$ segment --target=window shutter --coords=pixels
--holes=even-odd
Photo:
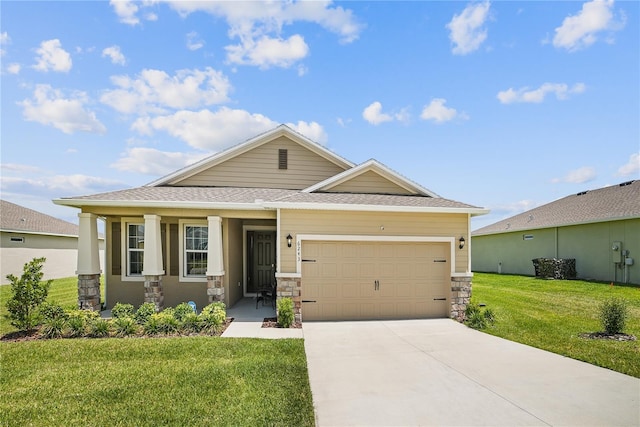
[[[169,244],[170,248],[169,253],[169,272],[170,276],[179,276],[179,243],[178,224],[169,224],[169,238],[170,242]]]
[[[112,231],[111,235],[112,239],[111,244],[111,258],[112,268],[111,275],[122,275],[121,262],[121,224],[118,220],[117,222],[112,222]]]
[[[278,154],[278,165],[279,169],[284,169],[285,171],[288,167],[288,150],[286,149],[279,149]]]

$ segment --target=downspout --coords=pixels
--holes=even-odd
[[[281,218],[281,212],[280,208],[277,208],[277,220],[276,218],[277,223],[276,228],[277,226],[276,237],[276,273],[279,273],[281,270]]]

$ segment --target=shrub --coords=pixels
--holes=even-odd
[[[89,320],[89,336],[97,338],[107,337],[109,334],[110,326],[109,322],[105,319],[99,317]]]
[[[192,311],[192,312],[187,314],[184,318],[182,322],[182,330],[187,333],[198,332],[201,330],[201,322],[199,317],[196,313]]]
[[[224,303],[220,302],[214,302],[203,308],[199,316],[201,330],[211,333],[216,333],[220,331],[226,320],[226,307]]]
[[[46,318],[40,331],[41,335],[46,338],[59,338],[63,336],[66,325],[66,319],[63,317],[55,317],[51,318]]]
[[[603,302],[600,307],[600,318],[601,324],[605,332],[609,334],[614,334],[621,333],[624,329],[628,314],[626,302],[623,298],[612,297]]]
[[[59,319],[66,320],[68,316],[63,307],[56,303],[51,303],[44,301],[39,308],[40,315],[42,316],[42,320],[45,322],[49,320]]]
[[[495,314],[491,309],[487,308],[483,310],[477,302],[471,301],[467,306],[465,310],[465,318],[464,323],[468,326],[474,329],[484,329],[488,326],[494,324],[495,320]]]
[[[68,316],[67,324],[69,331],[69,335],[72,337],[77,337],[84,336],[86,332],[87,326],[87,316],[84,310],[73,309],[67,312],[67,318]]]
[[[183,302],[174,308],[174,316],[178,321],[182,323],[185,319],[187,315],[195,313],[192,307],[186,302]]]
[[[6,305],[12,325],[20,330],[29,330],[33,329],[40,323],[41,317],[38,309],[42,303],[46,300],[50,286],[54,280],[42,281],[43,274],[42,268],[46,258],[35,258],[23,266],[23,273],[20,278],[10,274],[5,276],[10,280],[12,295],[7,302]]]
[[[113,320],[113,325],[116,336],[123,337],[133,335],[137,333],[138,327],[135,321],[132,317],[118,317]]]
[[[293,324],[294,320],[294,308],[293,299],[286,297],[288,298],[281,298],[277,303],[277,322],[279,326],[285,328],[289,328]]]
[[[135,309],[133,305],[124,303],[116,303],[113,307],[111,311],[112,317],[117,319],[118,318],[133,318]]]
[[[156,309],[155,304],[149,302],[145,302],[138,308],[134,316],[134,318],[138,324],[144,325],[150,317],[151,315],[156,313]]]

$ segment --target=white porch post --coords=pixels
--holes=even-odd
[[[222,277],[225,275],[224,266],[222,232],[222,219],[218,216],[208,216],[208,240],[207,269],[206,273],[207,279],[207,293],[210,303],[216,301],[224,301],[225,297]]]
[[[79,213],[79,226],[77,268],[76,274],[78,275],[78,305],[80,309],[100,310],[100,276],[101,272],[100,268],[98,235],[97,226],[97,216],[90,213]]]
[[[145,302],[151,302],[155,304],[157,312],[163,308],[164,299],[162,281],[162,276],[165,272],[163,268],[161,237],[160,225],[161,217],[158,215],[144,215],[145,224],[144,233],[143,269],[142,274],[145,279],[144,283],[145,291]]]

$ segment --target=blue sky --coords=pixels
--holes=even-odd
[[[3,199],[77,223],[75,210],[54,205],[52,199],[140,186],[202,158],[284,123],[357,164],[373,158],[444,197],[491,209],[491,214],[472,219],[474,229],[573,193],[640,178],[640,2],[586,1],[582,2],[233,2],[125,1],[1,1],[1,170]]]

